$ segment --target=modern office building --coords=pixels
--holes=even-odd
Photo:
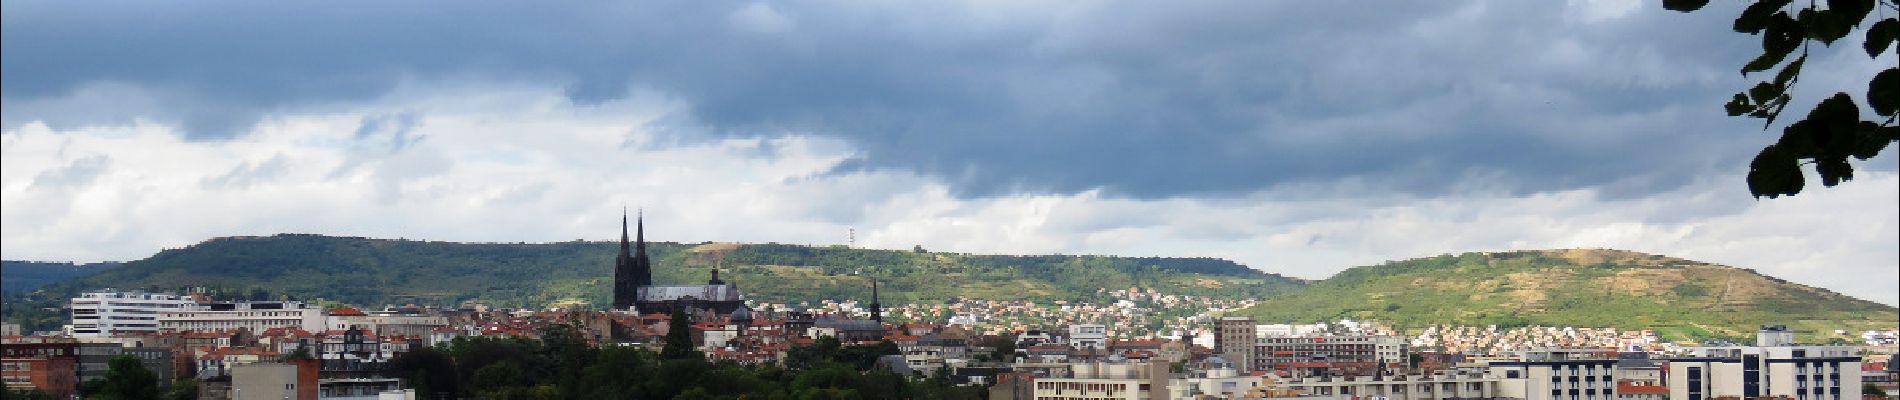
[[[250,301],[244,302],[222,302],[194,305],[187,308],[158,313],[157,330],[165,332],[196,331],[224,331],[237,328],[245,328],[255,333],[272,328],[293,327],[312,332],[324,331],[326,319],[323,311],[309,304],[298,301]]]
[[[1757,346],[1726,346],[1693,348],[1691,357],[1668,360],[1666,376],[1670,399],[1699,400],[1728,397],[1754,398],[1761,397],[1779,397],[1800,400],[1848,400],[1861,398],[1862,385],[1861,360],[1852,346],[1803,346],[1793,344],[1792,333],[1783,326],[1766,326],[1758,336]]]
[[[153,333],[159,331],[158,316],[162,313],[180,310],[195,304],[190,299],[172,294],[134,291],[118,291],[107,289],[99,291],[85,292],[78,297],[70,299],[71,317],[69,326],[71,335],[75,337],[106,337],[131,333]]]

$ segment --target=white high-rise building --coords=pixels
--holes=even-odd
[[[153,333],[158,331],[158,314],[180,310],[194,304],[190,299],[173,294],[132,291],[123,292],[106,289],[98,291],[86,292],[70,300],[71,315],[69,333],[75,337],[107,337],[129,333]]]
[[[1101,324],[1075,324],[1069,326],[1069,343],[1073,348],[1080,349],[1090,348],[1103,349],[1107,348],[1106,326]]]
[[[236,328],[246,328],[254,333],[277,327],[293,327],[312,332],[324,331],[326,319],[323,310],[299,301],[258,301],[254,302],[224,302],[196,305],[182,309],[160,313],[158,317],[158,330],[167,332],[188,331],[221,331]]]
[[[1666,376],[1671,399],[1702,400],[1724,397],[1754,398],[1775,397],[1799,400],[1850,400],[1862,398],[1862,373],[1860,369],[1861,360],[1853,346],[1801,346],[1787,344],[1769,347],[1749,346],[1705,347],[1692,349],[1693,357],[1668,360]],[[1786,343],[1780,340],[1769,343]]]

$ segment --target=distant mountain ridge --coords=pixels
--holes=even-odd
[[[868,299],[870,277],[879,279],[886,304],[955,301],[959,299],[1106,301],[1099,289],[1150,288],[1163,293],[1264,301],[1243,312],[1266,323],[1374,319],[1413,328],[1429,324],[1654,327],[1670,338],[1740,337],[1760,324],[1788,324],[1803,332],[1894,327],[1900,309],[1732,267],[1628,251],[1579,249],[1465,253],[1396,261],[1348,269],[1325,280],[1307,281],[1264,272],[1221,259],[1068,255],[1010,256],[769,244],[649,242],[658,284],[703,282],[717,266],[724,280],[737,284],[753,299],[772,302]],[[612,242],[466,243],[283,234],[274,236],[217,238],[49,285],[32,294],[8,291],[8,313],[28,313],[38,327],[57,317],[29,307],[53,307],[79,290],[105,288],[174,290],[198,286],[253,290],[372,306],[407,303],[444,304],[473,299],[500,306],[537,307],[578,300],[597,305],[606,303],[616,245]],[[8,285],[16,279],[9,261]]]
[[[45,285],[69,280],[101,272],[123,265],[119,262],[104,262],[77,264],[70,262],[52,262],[0,260],[0,292],[7,293],[30,291]]]
[[[450,303],[473,299],[501,306],[539,307],[568,299],[606,305],[616,244],[611,242],[507,243],[464,243],[291,234],[217,238],[183,248],[167,250],[112,270],[45,287],[48,296],[67,296],[80,290],[104,287],[170,289],[198,286],[264,290],[306,298],[318,297],[357,304]],[[768,244],[649,242],[657,284],[706,281],[713,266],[722,266],[721,277],[740,286],[751,298],[772,302],[869,299],[869,277],[880,279],[886,303],[917,301],[938,302],[960,298],[1051,300],[1075,300],[1101,297],[1098,288],[1152,287],[1167,292],[1231,298],[1264,297],[1302,286],[1305,281],[1262,272],[1230,261],[1207,258],[1149,258],[1062,255],[1030,256],[981,255]]]
[[[1752,270],[1629,251],[1589,249],[1477,252],[1405,260],[1352,268],[1293,293],[1264,301],[1242,313],[1267,321],[1323,321],[1344,318],[1378,320],[1414,328],[1429,324],[1578,326],[1583,327],[1659,328],[1669,338],[1742,337],[1764,324],[1786,324],[1806,334],[1828,333],[1835,329],[1892,328],[1900,317],[1900,309],[1760,274]]]

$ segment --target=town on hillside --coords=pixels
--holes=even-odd
[[[753,301],[714,268],[703,285],[654,284],[642,220],[629,229],[624,218],[612,283],[611,309],[497,309],[471,300],[452,307],[407,304],[370,308],[299,301],[222,298],[210,292],[166,293],[99,288],[70,299],[69,322],[60,330],[28,333],[9,323],[4,334],[4,376],[9,398],[118,398],[143,378],[146,396],[204,399],[629,398],[659,397],[744,398],[749,395],[1070,400],[1095,399],[1500,399],[1555,400],[1872,399],[1900,392],[1895,331],[1837,332],[1860,340],[1822,344],[1798,343],[1787,325],[1761,326],[1751,343],[1665,341],[1653,330],[1578,327],[1433,325],[1404,331],[1378,321],[1341,320],[1321,323],[1258,320],[1235,313],[1254,302],[1163,294],[1137,288],[1100,290],[1112,303],[963,300],[949,303],[884,306],[874,282],[868,299],[792,305]],[[827,387],[804,378],[825,371],[856,371],[864,381]],[[791,391],[772,391],[774,378]]]

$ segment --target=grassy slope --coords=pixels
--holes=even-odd
[[[1748,270],[1647,254],[1609,250],[1555,250],[1451,255],[1391,262],[1381,265],[1352,268],[1297,293],[1268,300],[1244,313],[1269,321],[1317,321],[1341,318],[1376,319],[1411,328],[1434,323],[1567,326],[1656,327],[1669,339],[1745,336],[1760,324],[1786,324],[1805,334],[1828,333],[1835,329],[1859,329],[1894,326],[1900,312],[1891,307],[1769,277]]]

